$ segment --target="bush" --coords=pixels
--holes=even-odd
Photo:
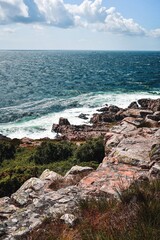
[[[101,163],[105,155],[104,143],[102,138],[98,138],[90,140],[89,140],[85,143],[80,146],[79,147],[76,152],[75,155],[76,158],[81,162],[86,162],[95,161],[99,163]]]
[[[0,162],[1,162],[5,159],[9,159],[14,158],[16,150],[15,146],[10,142],[0,142]]]
[[[58,161],[65,160],[66,160],[73,155],[74,150],[75,146],[74,144],[67,142],[54,143],[52,142],[42,142],[42,143],[37,149],[35,153],[32,157],[31,160],[34,160],[36,164],[46,164]]]

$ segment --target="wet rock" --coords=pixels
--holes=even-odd
[[[148,109],[149,104],[150,100],[151,99],[140,99],[139,98],[138,103],[142,108],[147,109]]]
[[[145,109],[149,109],[155,112],[158,111],[160,111],[160,98],[158,99],[139,99],[138,102],[141,107]]]
[[[106,106],[96,110],[99,112],[108,112],[109,108],[109,106],[107,104]]]
[[[61,117],[59,120],[59,124],[60,126],[65,125],[67,126],[70,125],[70,121],[69,123],[68,119]]]
[[[103,112],[105,113],[97,114],[93,114],[93,116],[90,120],[90,122],[94,124],[103,123],[111,123],[116,121],[115,118],[115,113],[113,112]]]
[[[87,115],[89,114],[85,114],[81,113],[78,117],[82,119],[87,120],[88,119]]]
[[[116,113],[120,111],[120,108],[114,105],[110,105],[108,109],[109,113],[110,112]]]
[[[61,134],[61,138],[66,140],[73,141],[84,141],[88,139],[93,138],[99,137],[105,135],[105,134],[108,130],[108,125],[99,124],[91,126],[92,125],[84,125],[86,124],[80,125],[72,125],[64,126],[66,125],[61,126],[56,124],[53,124],[52,129],[52,131],[54,131]]]
[[[131,103],[128,107],[128,108],[137,109],[140,107],[138,106],[137,102],[133,101],[135,102],[131,102]]]

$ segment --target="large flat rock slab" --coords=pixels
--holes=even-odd
[[[142,176],[146,175],[146,171],[142,170],[138,167],[120,163],[118,164],[108,163],[107,158],[105,160],[106,162],[101,165],[97,170],[91,173],[80,181],[79,186],[83,189],[87,190],[89,193],[94,194],[106,193],[110,198],[111,194],[114,198],[117,194],[117,191],[119,191],[128,187],[131,183],[137,179],[142,177]]]

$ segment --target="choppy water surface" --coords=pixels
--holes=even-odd
[[[149,97],[156,98],[160,96],[160,52],[129,52],[83,51],[0,51],[0,133],[12,137],[16,137],[20,138],[25,136],[33,138],[46,137],[54,137],[54,133],[51,133],[51,127],[53,122],[57,122],[60,116],[68,117],[71,123],[77,124],[84,122],[77,117],[81,112],[91,114],[97,110],[95,109],[105,104],[116,104],[123,107],[128,105],[132,101],[144,97]]]

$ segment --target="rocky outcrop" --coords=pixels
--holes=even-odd
[[[107,131],[108,131],[109,127],[109,125],[105,124],[97,124],[96,126],[86,125],[65,125],[53,124],[52,129],[52,131],[54,131],[58,134],[57,137],[59,139],[73,141],[84,141],[91,138],[95,138],[97,137],[104,136]]]
[[[77,222],[77,217],[74,216],[77,211],[77,202],[82,198],[85,193],[85,191],[77,186],[75,182],[71,181],[66,186],[66,179],[72,176],[77,179],[81,180],[80,179],[85,176],[93,170],[92,168],[86,167],[75,166],[63,177],[55,172],[47,170],[44,171],[39,178],[32,178],[26,181],[20,188],[20,189],[9,197],[1,198],[0,201],[0,233],[1,239],[22,239],[20,240],[26,239],[27,234],[37,227],[41,225],[44,220],[50,217],[54,218],[58,217],[71,227]],[[61,188],[55,191],[49,187],[56,181],[61,182]]]
[[[106,142],[105,150],[106,156],[103,161],[95,172],[93,172],[81,180],[80,185],[82,188],[86,188],[90,192],[98,194],[104,192],[108,196],[116,196],[118,191],[119,191],[123,188],[127,188],[133,181],[137,180],[148,179],[154,177],[154,176],[159,177],[159,158],[160,144],[159,128],[138,128],[130,123],[123,121],[118,125],[113,127],[105,136]],[[155,158],[158,161],[154,161]]]
[[[153,111],[153,112],[160,111],[160,99],[140,99],[139,98],[138,103],[141,107],[141,108],[145,109],[149,109]]]
[[[48,218],[58,218],[72,228],[76,223],[78,214],[77,203],[79,200],[89,196],[94,196],[98,197],[102,195],[108,198],[118,198],[120,191],[127,188],[135,181],[148,181],[153,178],[160,178],[160,138],[159,115],[159,101],[141,100],[137,106],[134,102],[128,109],[119,109],[114,106],[110,107],[106,106],[102,114],[109,111],[120,119],[124,119],[111,127],[104,122],[103,124],[98,122],[96,125],[90,126],[85,125],[79,126],[69,125],[67,120],[61,119],[58,125],[53,125],[53,130],[56,129],[58,133],[64,134],[67,139],[73,140],[86,139],[86,136],[89,137],[103,134],[105,141],[105,157],[97,170],[87,167],[74,166],[63,176],[47,169],[43,172],[39,178],[32,178],[26,181],[20,188],[20,189],[9,197],[0,198],[0,235],[1,239],[9,240],[22,239],[27,239],[27,234],[35,228],[41,225],[44,220]],[[145,125],[148,119],[157,123]],[[156,116],[154,119],[150,116]]]
[[[93,114],[92,118],[90,120],[91,125],[71,125],[67,119],[59,118],[59,124],[53,124],[52,131],[56,132],[59,139],[63,139],[77,141],[83,141],[87,139],[100,136],[104,136],[105,132],[109,131],[110,126],[119,123],[123,120],[125,120],[139,128],[144,127],[155,128],[160,126],[160,99],[153,100],[151,99],[141,99],[137,102],[133,102],[125,109],[123,109],[113,105],[109,106],[106,103],[106,106],[102,108],[97,110],[97,113]],[[83,114],[80,116],[85,117]]]

